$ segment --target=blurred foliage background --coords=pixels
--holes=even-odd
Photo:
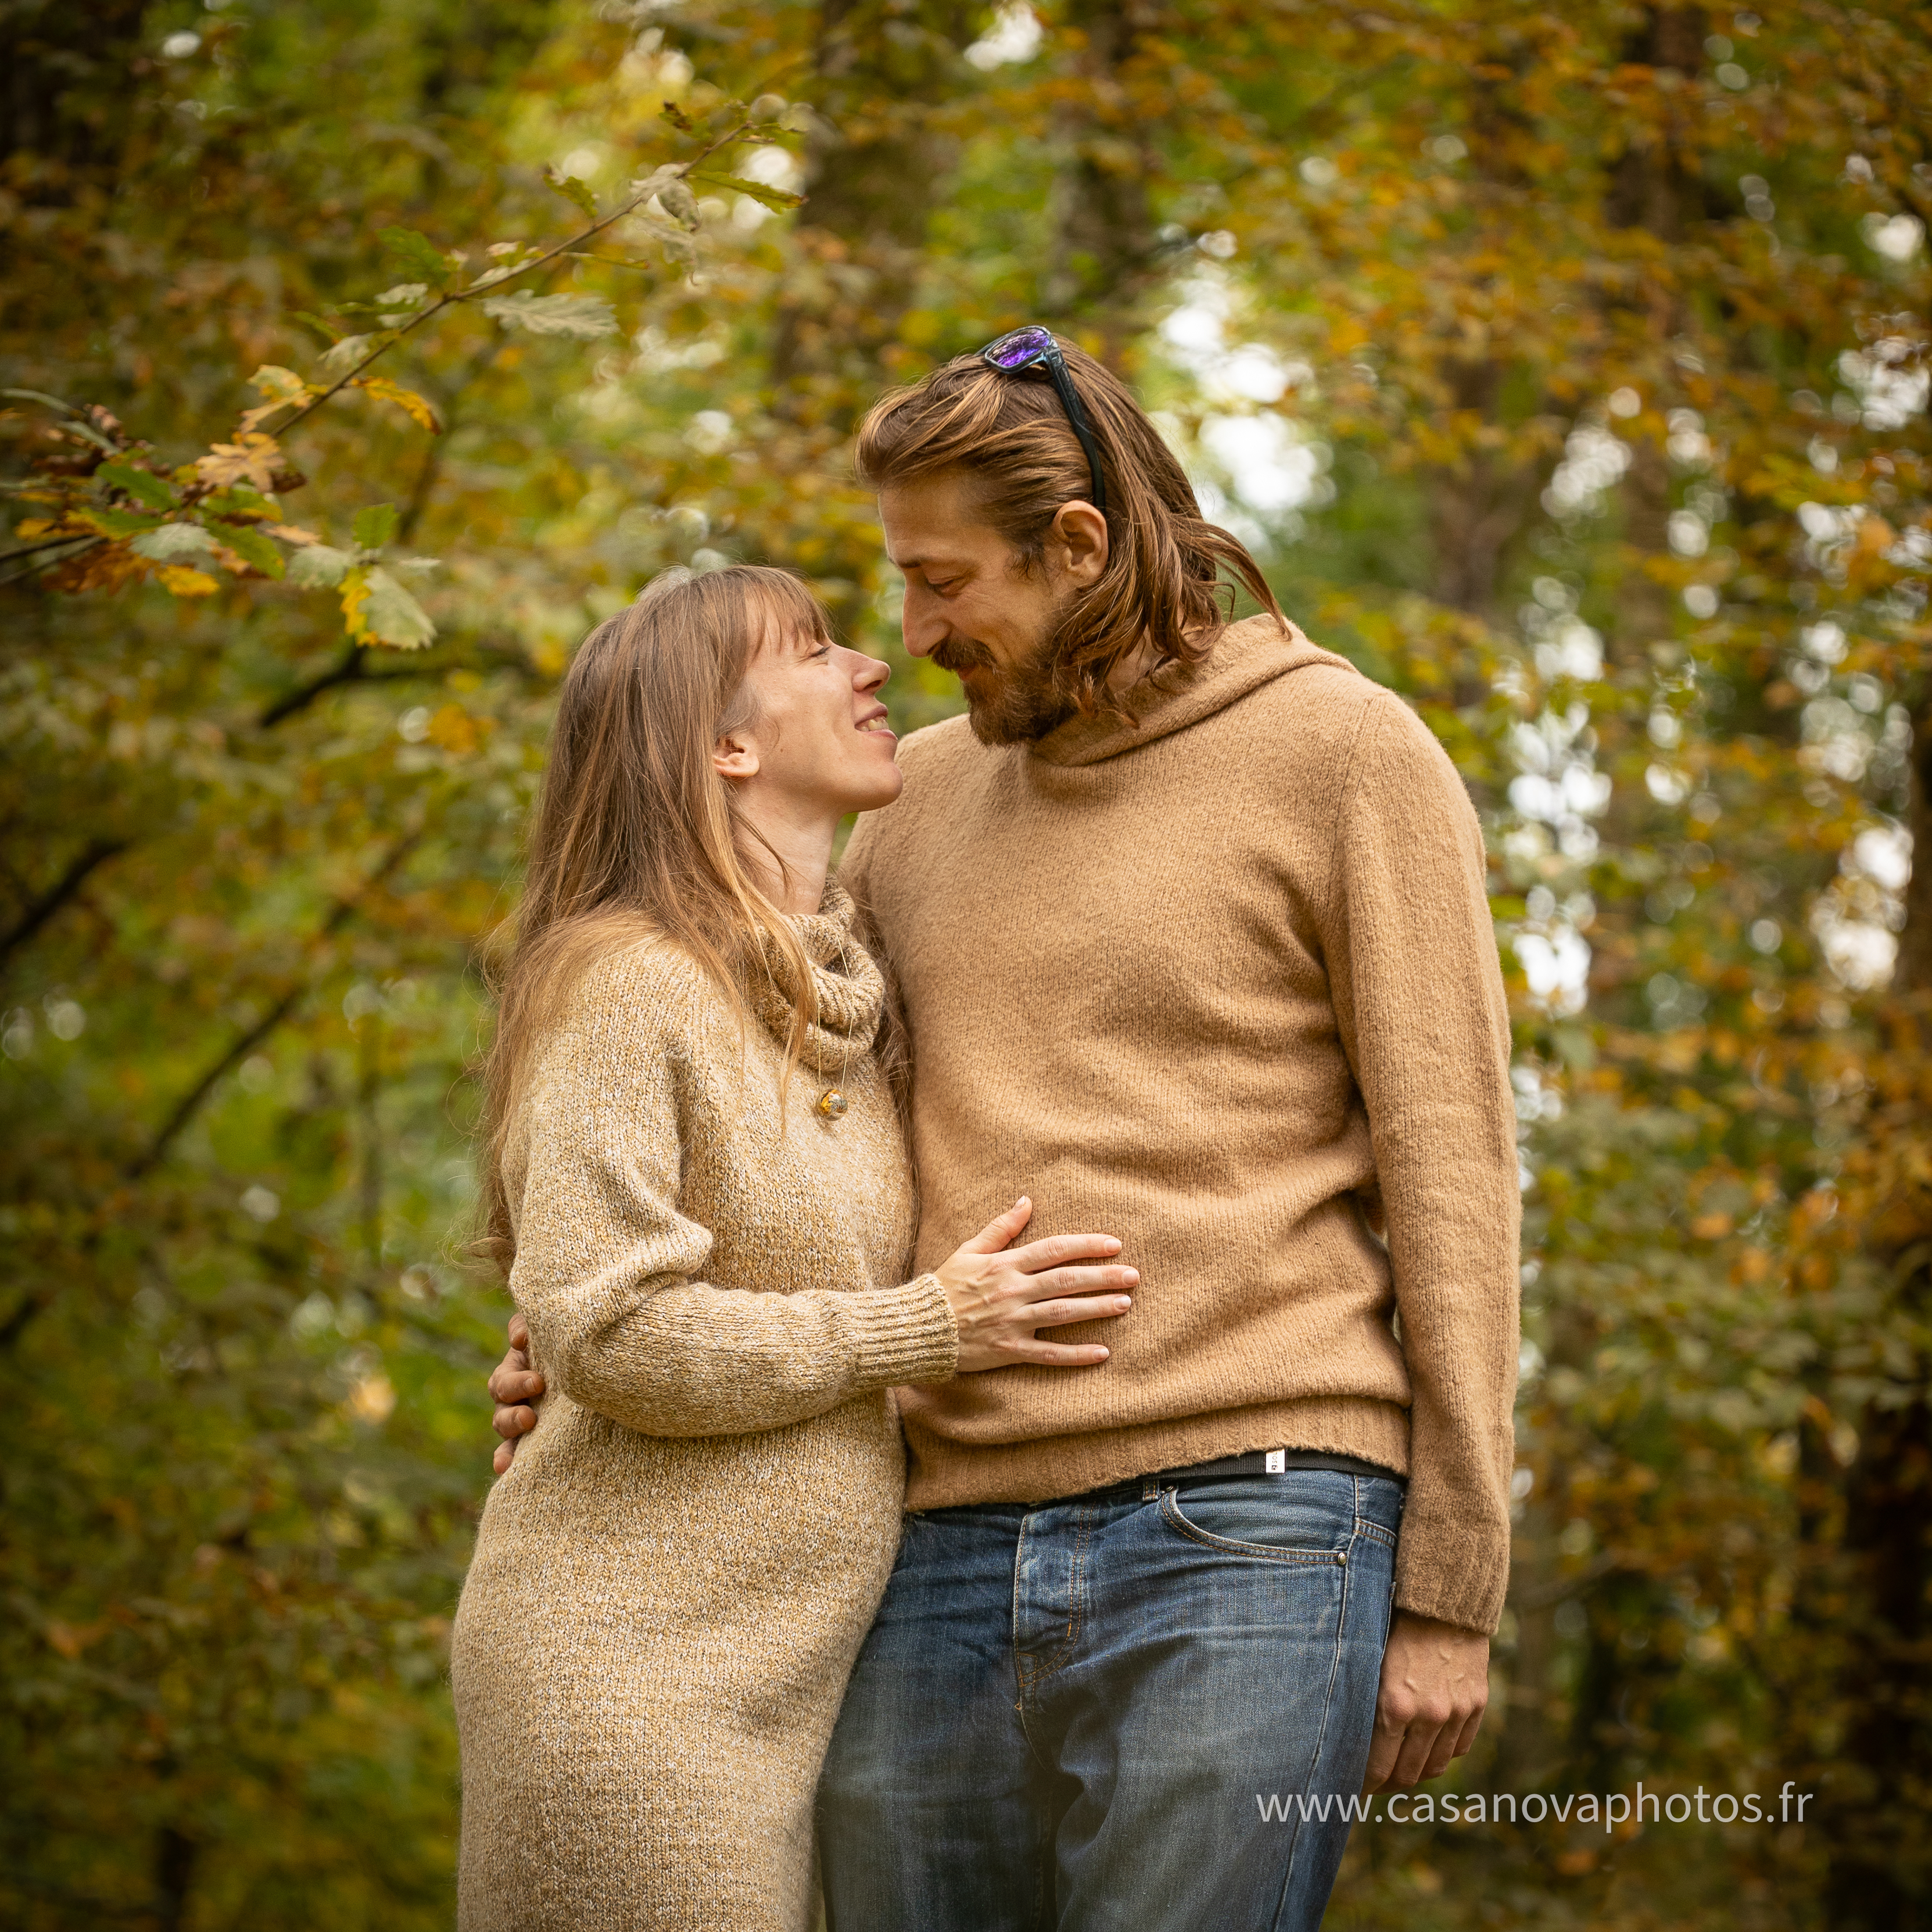
[[[1928,1685],[1932,878],[1913,874],[1931,759],[1927,218],[1932,216],[1932,14],[1904,0],[1726,8],[1510,0],[1053,0],[1034,9],[931,0],[105,0],[0,4],[0,378],[14,532],[0,562],[0,1339],[12,1427],[0,1475],[0,1917],[22,1928],[432,1927],[451,1916],[457,1789],[443,1646],[491,1446],[481,1384],[508,1302],[462,1262],[480,940],[508,910],[553,691],[574,640],[668,563],[766,559],[807,572],[851,634],[893,657],[901,728],[952,710],[953,685],[898,653],[892,578],[845,445],[871,396],[1024,319],[1046,320],[1122,365],[1305,628],[1407,696],[1450,748],[1490,827],[1497,930],[1515,1000],[1527,1236],[1516,1571],[1489,1727],[1454,1781],[1471,1790],[1815,1791],[1804,1824],[1358,1829],[1329,1922],[1343,1928],[1889,1928],[1932,1922]]]

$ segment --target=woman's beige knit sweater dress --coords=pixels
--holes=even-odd
[[[821,914],[796,922],[815,967],[821,1013],[779,1119],[785,1004],[776,980],[743,1027],[712,983],[668,944],[645,941],[592,970],[538,1058],[505,1160],[518,1247],[510,1283],[550,1388],[543,1423],[490,1496],[455,1625],[452,1662],[464,1779],[460,1917],[464,1932],[801,1931],[810,1887],[813,1790],[848,1673],[884,1589],[896,1548],[904,1471],[891,1387],[948,1377],[956,1363],[956,1323],[934,1276],[905,1281],[914,1210],[891,1096],[869,1054],[883,998],[879,972],[850,933],[850,903],[833,884]],[[833,1085],[849,1103],[836,1120],[814,1104]]]

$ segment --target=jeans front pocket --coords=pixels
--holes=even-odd
[[[1343,1566],[1356,1524],[1354,1478],[1340,1472],[1313,1469],[1263,1477],[1238,1477],[1190,1484],[1184,1490],[1163,1486],[1159,1498],[1162,1518],[1167,1528],[1193,1543],[1224,1552],[1288,1564]]]

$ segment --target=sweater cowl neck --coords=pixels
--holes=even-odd
[[[1156,673],[1131,694],[1138,716],[1132,724],[1112,716],[1076,716],[1028,747],[1028,756],[1048,765],[1072,768],[1096,764],[1157,740],[1214,714],[1283,674],[1314,664],[1351,669],[1346,659],[1315,646],[1291,623],[1285,632],[1263,614],[1231,625],[1222,632],[1207,660],[1196,666],[1170,665]]]
[[[879,968],[853,929],[854,902],[835,878],[829,878],[818,913],[794,916],[790,921],[810,962],[818,1017],[808,1029],[801,1064],[815,1072],[838,1074],[870,1051],[883,1010],[886,988]],[[748,992],[758,1017],[782,1043],[790,1037],[795,992],[791,964],[776,944],[766,936],[754,959]]]

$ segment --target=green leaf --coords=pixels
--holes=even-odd
[[[226,524],[220,526],[216,533],[220,541],[240,556],[244,562],[266,577],[278,580],[284,576],[285,567],[282,554],[274,543],[260,531],[244,525]]]
[[[332,380],[355,367],[368,352],[370,344],[377,339],[374,334],[350,334],[340,338],[317,360],[316,374]]]
[[[393,226],[380,230],[379,238],[384,248],[414,278],[419,279],[429,286],[441,287],[451,272],[451,264],[432,242],[416,231]]]
[[[172,521],[133,537],[129,548],[137,554],[158,563],[172,564],[210,555],[214,548],[215,538],[199,524]]]
[[[100,506],[83,508],[77,513],[79,519],[111,538],[124,538],[161,526],[155,513]]]
[[[200,506],[204,516],[230,518],[262,520],[280,517],[280,506],[273,499],[246,484],[238,484],[217,492],[203,499]]]
[[[376,550],[393,540],[400,524],[399,513],[393,504],[383,504],[365,507],[356,514],[352,526],[357,544],[364,549]]]
[[[696,200],[686,181],[681,177],[666,182],[657,191],[657,202],[667,214],[688,230],[694,230],[699,226],[700,218]]]
[[[340,584],[356,562],[353,552],[320,544],[305,546],[294,551],[287,560],[286,574],[289,582],[304,588],[333,588]]]
[[[332,343],[340,337],[341,332],[338,326],[328,319],[308,311],[292,310],[288,312],[290,320],[303,323],[324,338],[326,340]]]
[[[134,498],[152,510],[170,510],[176,506],[178,498],[164,479],[152,473],[122,463],[105,463],[94,472],[96,479]]]
[[[610,304],[602,297],[563,294],[537,296],[526,290],[509,296],[487,298],[479,304],[485,314],[506,326],[536,334],[589,340],[615,332],[618,324]]]
[[[412,650],[426,646],[436,635],[434,623],[408,590],[391,573],[379,566],[368,569],[364,574],[365,595],[360,608],[361,627],[371,640],[392,648]]]
[[[595,220],[598,211],[595,193],[580,177],[561,174],[553,168],[545,168],[544,179],[551,188],[570,201],[586,215]]]
[[[689,180],[700,185],[745,195],[774,212],[783,212],[802,205],[805,199],[802,195],[738,176],[706,172],[692,173]]]

